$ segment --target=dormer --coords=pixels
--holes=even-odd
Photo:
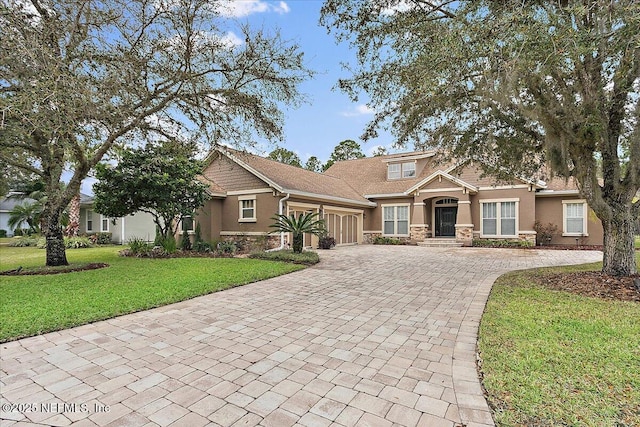
[[[388,163],[387,168],[387,180],[393,180],[407,178],[414,178],[416,175],[416,160],[392,163]]]
[[[407,154],[391,156],[384,159],[383,161],[387,163],[387,180],[395,180],[416,178],[424,166],[426,159],[434,156],[435,152],[433,151],[427,151],[429,152],[407,153]]]

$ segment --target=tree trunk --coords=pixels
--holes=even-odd
[[[602,272],[609,275],[618,276],[629,276],[637,273],[634,246],[634,229],[637,218],[634,217],[631,207],[622,205],[612,210],[612,217],[607,219],[601,219],[604,231],[604,246],[603,267]]]
[[[293,236],[293,252],[296,253],[301,253],[303,248],[304,240],[304,234],[302,233],[294,233]]]
[[[55,266],[68,265],[62,229],[60,223],[60,212],[47,212],[46,209],[43,213],[44,223],[43,233],[46,239],[46,266]]]
[[[65,232],[66,236],[73,237],[78,236],[79,231],[80,217],[80,195],[78,194],[74,196],[69,205],[69,223]]]

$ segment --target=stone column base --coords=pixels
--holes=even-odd
[[[429,232],[428,232],[426,227],[424,226],[415,226],[411,225],[410,228],[410,239],[416,241],[424,241],[428,236]]]
[[[473,234],[473,225],[455,225],[456,233],[456,242],[461,243],[465,246],[472,246]]]

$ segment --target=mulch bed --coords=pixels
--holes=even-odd
[[[584,296],[600,298],[602,299],[640,302],[640,291],[637,290],[634,283],[634,279],[640,282],[640,275],[636,275],[629,277],[619,277],[611,276],[601,273],[603,272],[585,272],[563,273],[549,274],[542,276],[539,280],[539,284],[550,289],[565,291]]]
[[[90,264],[78,265],[72,265],[65,267],[40,267],[36,269],[23,269],[21,268],[0,272],[0,275],[7,276],[34,275],[45,275],[60,274],[81,271],[92,270],[104,268],[109,266],[109,264],[103,263],[88,263]]]

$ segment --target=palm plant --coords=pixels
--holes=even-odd
[[[319,219],[319,214],[309,212],[307,213],[302,213],[296,218],[295,214],[293,213],[288,216],[281,214],[277,214],[271,218],[276,222],[269,227],[276,229],[271,232],[281,232],[292,233],[293,237],[293,245],[292,245],[294,253],[301,253],[303,246],[305,233],[310,233],[316,235],[321,235],[325,232],[324,221]]]
[[[12,229],[23,228],[23,224],[27,223],[29,234],[34,234],[39,232],[39,226],[40,216],[42,212],[42,205],[38,202],[32,203],[27,202],[15,206],[11,211],[10,210],[8,224]]]

